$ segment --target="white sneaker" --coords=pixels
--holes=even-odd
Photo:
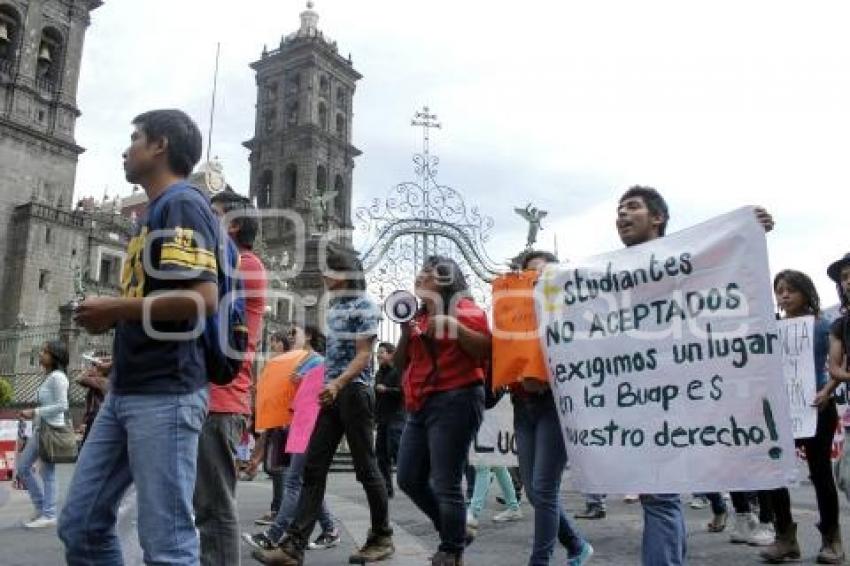
[[[33,529],[38,528],[43,528],[53,526],[55,526],[57,522],[56,518],[50,518],[41,516],[24,524],[24,527]]]
[[[748,542],[754,529],[758,526],[758,522],[755,516],[751,513],[736,513],[734,527],[730,534],[730,542],[738,544]]]
[[[477,529],[479,525],[478,519],[474,516],[471,510],[467,510],[466,521],[467,527],[473,529]]]
[[[523,518],[523,512],[519,509],[511,509],[509,508],[493,516],[492,520],[497,523],[504,522],[510,522],[519,520]]]
[[[747,542],[750,546],[769,546],[775,542],[775,531],[772,523],[759,523],[752,532]]]

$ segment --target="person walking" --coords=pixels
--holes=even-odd
[[[389,558],[395,551],[389,519],[388,500],[385,483],[378,468],[374,450],[374,402],[370,366],[381,313],[367,294],[363,269],[354,251],[337,244],[328,244],[323,277],[329,301],[326,315],[327,339],[325,358],[324,386],[319,395],[321,409],[307,449],[303,483],[295,514],[279,546],[271,551],[255,550],[251,555],[262,563],[283,566],[301,566],[309,539],[321,510],[332,460],[342,438],[346,437],[355,467],[355,476],[364,488],[370,512],[371,526],[364,545],[349,557],[351,563],[373,562]]]
[[[225,221],[227,234],[239,252],[237,277],[241,280],[248,338],[244,359],[235,378],[227,385],[210,384],[208,413],[199,436],[197,474],[193,502],[195,521],[200,537],[201,566],[240,566],[239,524],[236,496],[237,473],[236,449],[251,413],[251,392],[254,358],[260,336],[265,302],[266,276],[262,263],[252,250],[259,226],[250,200],[227,188],[212,197],[211,204],[216,215]]]
[[[415,279],[414,289],[422,304],[413,320],[401,325],[401,336],[395,355],[395,366],[403,371],[404,396],[408,414],[399,452],[397,476],[399,487],[431,521],[440,536],[439,549],[430,561],[433,566],[454,566],[462,564],[467,538],[466,512],[461,482],[470,447],[483,419],[484,403],[484,367],[491,352],[491,334],[485,313],[472,299],[463,273],[452,258],[432,255],[426,259]]]
[[[139,540],[146,562],[179,566],[195,566],[200,562],[199,539],[194,520],[193,495],[196,480],[198,438],[206,417],[208,396],[208,370],[200,325],[219,308],[220,252],[226,241],[207,197],[185,180],[201,157],[202,135],[192,120],[180,110],[156,110],[137,115],[123,162],[128,182],[143,186],[149,200],[128,246],[122,273],[120,297],[87,297],[74,313],[77,323],[89,333],[100,334],[114,328],[113,362],[108,393],[78,459],[58,525],[68,566],[123,563],[122,553],[116,528],[118,506],[132,483],[136,487]]]
[[[827,359],[830,348],[830,323],[821,317],[820,300],[813,282],[809,276],[797,270],[783,270],[774,277],[774,291],[778,305],[786,319],[810,315],[815,317],[813,337],[817,392],[814,402],[818,409],[815,435],[810,438],[797,439],[796,445],[804,449],[812,483],[815,492],[819,515],[818,529],[822,540],[821,547],[816,559],[819,564],[842,564],[845,557],[840,533],[838,496],[833,473],[831,460],[832,442],[839,419],[833,392],[839,382],[828,380]],[[771,491],[776,528],[776,541],[760,552],[761,558],[770,563],[800,558],[800,549],[797,539],[797,526],[792,517],[790,494],[787,487]]]
[[[68,351],[63,342],[56,340],[45,343],[39,355],[39,362],[45,373],[45,377],[37,392],[37,408],[21,410],[18,416],[22,419],[33,419],[33,432],[17,462],[16,469],[17,476],[23,481],[35,510],[34,516],[23,524],[28,528],[42,528],[56,525],[56,489],[55,464],[41,459],[39,455],[39,433],[46,425],[60,427],[67,425],[65,420],[68,407],[68,395],[69,383],[66,373],[69,360]],[[37,462],[42,483],[40,484],[32,469]]]
[[[377,359],[379,367],[375,375],[376,416],[377,425],[376,434],[376,455],[379,467],[386,483],[389,498],[394,497],[394,489],[392,477],[393,464],[397,462],[398,451],[405,421],[400,373],[393,365],[393,357],[395,353],[395,346],[387,342],[381,342],[377,349]]]

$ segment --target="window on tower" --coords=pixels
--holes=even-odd
[[[326,76],[322,75],[319,80],[319,91],[321,95],[326,96],[329,94],[330,90],[328,78]]]
[[[266,133],[270,133],[274,131],[276,127],[277,116],[276,110],[270,109],[266,111],[264,118],[265,125],[265,129]]]
[[[264,170],[260,177],[258,192],[258,204],[260,208],[271,208],[272,202],[273,172],[269,170]]]
[[[341,114],[337,114],[336,119],[336,134],[341,138],[345,139],[345,117]]]
[[[326,105],[321,101],[318,106],[318,121],[320,129],[324,131],[328,130],[328,118]]]
[[[296,203],[297,193],[297,168],[295,164],[289,164],[284,171],[284,193],[283,208],[289,208],[294,207]]]
[[[272,80],[267,82],[265,89],[265,98],[266,102],[273,102],[277,100],[278,94],[278,87],[277,83]]]
[[[336,192],[335,201],[335,206],[334,208],[339,219],[343,219],[345,215],[344,206],[345,201],[344,192],[344,183],[342,175],[336,175],[334,183],[334,188]]]
[[[296,96],[300,90],[301,77],[300,74],[295,74],[292,78],[287,81],[286,86],[286,95],[290,97]]]
[[[36,66],[36,83],[39,88],[46,90],[53,91],[58,83],[63,40],[61,34],[54,28],[48,27],[43,30],[37,53]]]
[[[286,112],[287,121],[287,125],[293,126],[298,124],[298,112],[299,106],[297,101],[293,101],[288,104]]]
[[[19,40],[20,24],[20,17],[17,11],[11,5],[3,4],[0,7],[0,73],[11,74],[15,61],[16,48]]]
[[[316,188],[319,194],[323,193],[327,190],[328,182],[328,178],[326,166],[320,165],[317,166],[316,181]]]
[[[345,109],[347,106],[347,95],[346,90],[342,87],[337,88],[336,103],[337,108],[341,109]]]

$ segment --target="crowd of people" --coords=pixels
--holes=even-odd
[[[500,483],[506,507],[493,521],[521,520],[516,484],[520,482],[533,509],[533,540],[526,561],[531,566],[547,565],[563,552],[570,566],[586,564],[595,551],[574,520],[605,520],[605,494],[587,494],[586,509],[572,518],[562,500],[561,483],[568,460],[552,388],[545,382],[526,378],[509,387],[517,443],[518,475],[503,467],[477,466],[467,480],[471,495],[462,490],[469,452],[493,392],[486,385],[493,341],[487,316],[472,298],[461,268],[450,257],[428,256],[412,283],[420,305],[411,320],[401,323],[398,343],[377,342],[380,308],[367,294],[364,273],[356,254],[340,245],[329,245],[322,274],[329,301],[322,328],[296,320],[287,331],[271,335],[272,354],[258,378],[284,371],[291,400],[314,375],[321,381],[312,402],[317,414],[305,451],[287,451],[287,424],[305,416],[289,401],[283,426],[256,432],[252,395],[267,281],[263,265],[252,250],[258,227],[249,200],[228,189],[210,199],[185,180],[201,156],[201,136],[191,119],[178,110],[156,110],[137,116],[123,163],[127,180],[144,188],[150,201],[127,250],[120,297],[88,297],[74,313],[78,324],[92,334],[115,330],[114,346],[80,381],[88,389],[85,438],[57,525],[68,565],[122,564],[116,525],[119,504],[133,483],[138,503],[138,533],[146,564],[238,566],[242,542],[251,546],[254,558],[264,564],[301,566],[307,549],[338,545],[341,532],[325,500],[328,472],[344,436],[369,508],[371,524],[363,545],[351,554],[350,563],[380,562],[395,554],[389,501],[400,489],[431,522],[440,542],[429,562],[434,566],[458,566],[473,540],[493,476]],[[817,499],[822,540],[817,562],[839,565],[844,559],[839,523],[838,495],[830,461],[830,444],[838,419],[833,392],[850,378],[846,363],[850,331],[850,254],[829,266],[828,275],[837,285],[843,316],[830,325],[823,317],[813,281],[801,271],[781,270],[772,284],[783,317],[815,316],[818,421],[815,437],[797,442],[806,455]],[[219,306],[219,286],[227,257],[219,252],[231,244],[239,253],[233,264],[244,284],[248,356],[228,384],[210,384],[205,342],[192,332],[197,320],[215,314]],[[729,540],[761,546],[760,555],[768,563],[801,558],[788,488],[755,493],[731,493],[734,521]],[[642,564],[649,566],[686,564],[687,532],[679,493],[634,495],[643,507]],[[635,186],[617,202],[616,229],[625,247],[664,237],[670,216],[664,198],[653,188]],[[65,424],[68,407],[68,353],[62,342],[48,342],[39,356],[45,375],[36,407],[20,414],[39,426]],[[264,530],[240,534],[236,500],[238,447],[255,431],[258,439],[241,477],[251,479],[263,464],[275,486],[269,512],[256,520]],[[38,442],[30,442],[18,461],[18,475],[26,485],[37,514],[25,524],[32,529],[57,524],[54,464],[39,462],[41,481],[31,471],[39,457]],[[713,517],[705,528],[714,533],[724,532],[730,512],[722,493],[698,494],[710,501]],[[516,269],[539,272],[558,259],[547,251],[527,251],[516,258]],[[774,219],[758,207],[755,219],[769,232]]]

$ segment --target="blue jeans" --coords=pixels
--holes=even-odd
[[[495,475],[503,494],[507,507],[513,510],[517,510],[519,506],[512,480],[506,466],[476,466],[475,482],[473,495],[471,499],[470,508],[473,517],[477,518],[480,514],[484,507],[492,478]]]
[[[435,393],[428,397],[420,410],[410,413],[402,436],[398,457],[397,480],[398,486],[431,521],[440,536],[439,550],[454,555],[461,555],[465,547],[466,525],[466,512],[462,484],[463,473],[470,447],[483,418],[484,402],[483,386],[467,388]]]
[[[16,464],[16,474],[24,483],[29,493],[30,498],[39,516],[50,518],[56,518],[56,495],[55,464],[41,461],[38,456],[38,428],[28,440]],[[39,472],[43,485],[40,485],[31,469],[37,460],[39,464]]]
[[[66,559],[69,566],[122,565],[123,561],[116,526],[119,504],[130,485],[135,483],[138,506],[138,533],[145,565],[197,565],[199,561],[199,539],[193,517],[193,493],[196,475],[198,438],[206,416],[208,390],[204,388],[192,393],[178,394],[124,395],[111,393],[107,395],[79,457],[60,518],[58,533],[66,548]]]
[[[294,517],[303,483],[303,474],[306,461],[306,453],[291,454],[290,463],[284,472],[282,501],[273,523],[269,528],[267,534],[270,539],[276,542],[281,539]],[[334,520],[329,511],[326,503],[323,498],[318,519],[322,532],[332,532],[335,527]]]
[[[520,472],[530,501],[534,508],[534,532],[532,552],[528,562],[529,566],[548,565],[553,554],[556,540],[560,541],[566,548],[569,556],[574,556],[580,552],[584,541],[579,532],[568,518],[560,502],[559,493],[562,475],[567,463],[567,455],[552,394],[523,397],[517,396],[513,397],[514,409],[514,425],[516,434]]]
[[[686,562],[686,529],[683,510],[679,494],[640,495],[644,513],[644,528],[642,544],[642,566],[683,566]]]

